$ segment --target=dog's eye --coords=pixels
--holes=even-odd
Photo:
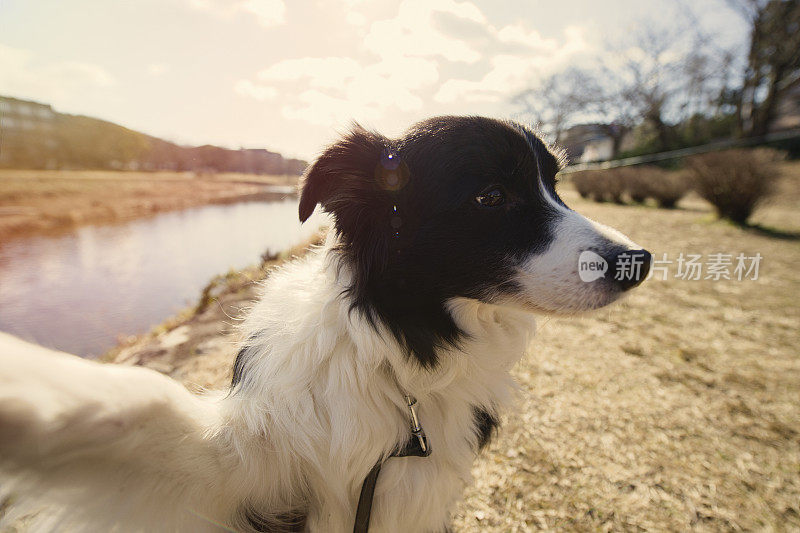
[[[501,205],[505,202],[505,195],[502,189],[498,187],[494,187],[486,190],[474,198],[478,205],[486,207],[495,207]]]

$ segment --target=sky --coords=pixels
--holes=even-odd
[[[97,117],[182,144],[214,144],[230,147],[265,148],[310,161],[354,120],[394,137],[419,119],[441,114],[475,114],[514,118],[512,96],[567,66],[589,62],[611,42],[624,42],[625,36],[645,25],[668,26],[690,17],[729,46],[743,40],[747,28],[722,0],[544,0],[418,0],[392,1],[345,0],[0,0],[0,94],[52,104],[57,111]]]

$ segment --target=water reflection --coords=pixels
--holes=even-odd
[[[196,301],[201,289],[213,275],[255,263],[266,249],[279,251],[311,236],[324,219],[317,214],[302,227],[298,220],[296,198],[272,202],[255,202],[209,206],[164,214],[119,225],[81,227],[73,233],[56,237],[37,237],[9,242],[0,246],[0,329],[44,345],[85,356],[96,356],[113,346],[118,335],[143,332],[185,306]]]

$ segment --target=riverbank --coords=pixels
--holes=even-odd
[[[230,382],[233,360],[237,352],[236,322],[244,313],[246,309],[257,297],[258,282],[264,279],[272,269],[287,261],[305,254],[310,246],[321,243],[321,235],[278,254],[265,254],[260,264],[214,277],[199,294],[196,304],[187,308],[145,334],[123,339],[118,346],[101,357],[103,361],[123,364],[147,366],[181,381],[194,390],[205,388],[218,388]]]
[[[40,234],[52,234],[69,230],[84,224],[123,222],[161,212],[177,210],[211,204],[234,202],[269,197],[269,187],[295,188],[298,176],[265,176],[245,174],[201,174],[178,172],[66,171],[12,170],[2,169],[0,173],[0,241]]]
[[[757,280],[686,280],[675,277],[677,264],[670,264],[667,279],[651,279],[620,303],[584,318],[544,318],[529,353],[512,371],[520,386],[518,409],[503,418],[503,430],[474,466],[475,483],[468,487],[453,520],[454,531],[474,533],[543,530],[787,530],[800,528],[800,364],[797,350],[800,313],[795,301],[800,291],[800,249],[794,236],[800,227],[796,201],[800,187],[800,173],[793,174],[783,185],[782,194],[756,216],[754,222],[783,232],[744,229],[713,220],[710,206],[696,198],[687,198],[674,210],[586,202],[567,186],[562,194],[568,204],[594,219],[612,225],[655,252],[675,261],[680,254],[740,253],[763,256]],[[167,322],[148,335],[131,339],[107,357],[114,362],[149,366],[177,378],[191,388],[227,386],[236,349],[235,323],[256,296],[256,283],[270,268],[303,251],[301,246],[257,266],[219,278],[207,290],[202,304]]]

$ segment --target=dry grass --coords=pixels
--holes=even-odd
[[[783,229],[783,233],[748,230],[713,220],[711,207],[695,196],[682,200],[674,211],[582,201],[570,187],[561,192],[568,204],[589,216],[618,228],[657,254],[675,258],[680,253],[760,253],[764,256],[758,281],[716,281],[649,280],[622,303],[585,318],[543,319],[529,355],[513,370],[521,386],[518,411],[506,415],[500,435],[474,465],[475,483],[465,490],[465,500],[454,515],[454,532],[501,532],[547,530],[577,531],[796,530],[800,527],[800,362],[797,349],[800,329],[800,247],[790,234],[800,231],[800,164],[786,164],[781,195],[754,217],[754,223]],[[121,350],[116,356],[129,364],[148,364],[194,385],[225,385],[235,351],[226,314],[233,315],[253,297],[251,285],[236,283],[201,315],[173,322],[168,332],[146,338]]]
[[[164,172],[56,171],[0,170],[0,240],[48,231],[66,231],[80,224],[128,220],[163,211],[179,209],[212,203],[229,201],[260,194],[263,185],[295,184],[297,177],[247,175],[241,174],[196,175],[192,173]]]

